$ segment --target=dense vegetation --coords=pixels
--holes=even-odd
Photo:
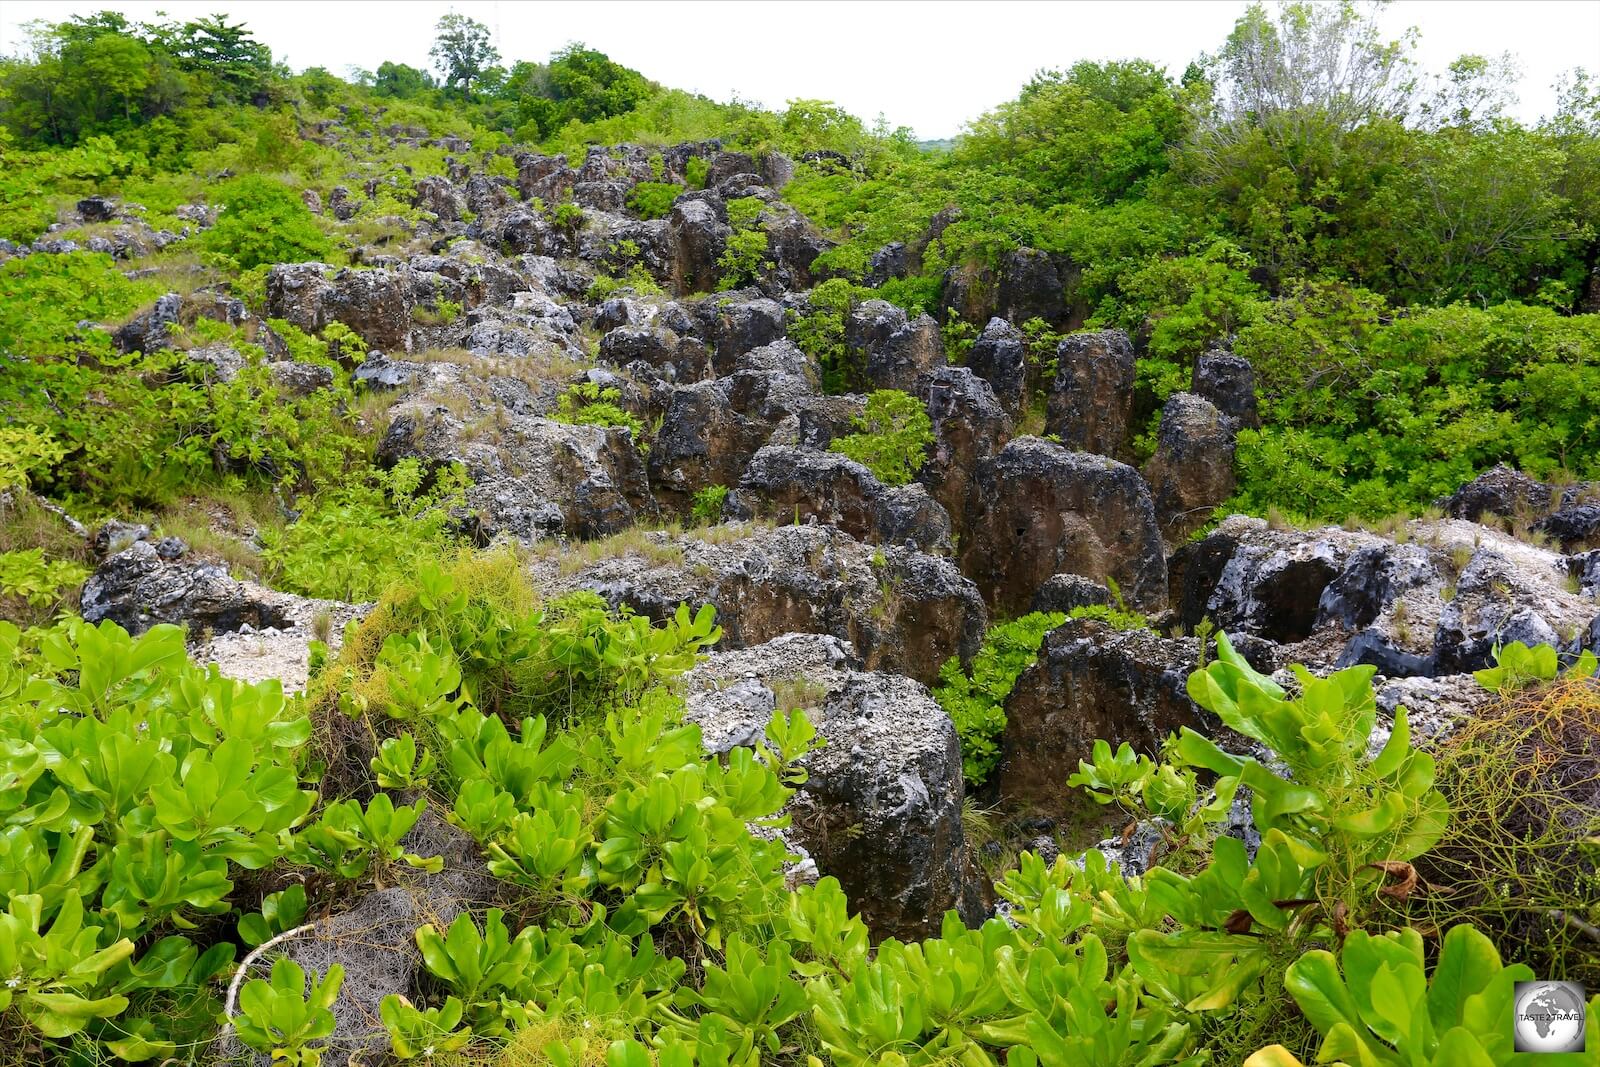
[[[1071,781],[1124,822],[1163,819],[1169,858],[1138,878],[1092,851],[1082,865],[1025,852],[998,884],[1008,918],[876,946],[835,881],[786,890],[783,811],[817,737],[802,713],[781,707],[754,746],[708,756],[675,681],[719,636],[709,609],[653,625],[583,594],[539,604],[512,552],[464,550],[454,517],[469,487],[463,470],[375,462],[377,410],[356,376],[370,345],[347,327],[237,326],[205,316],[171,325],[166,345],[120,345],[112,335],[165,292],[229,294],[260,314],[271,264],[357,267],[429,219],[416,185],[456,160],[514,178],[510,145],[580,158],[590,144],[703,140],[800,161],[782,195],[836,241],[789,335],[819,362],[830,392],[861,387],[844,338],[850,309],[871,298],[934,314],[958,358],[985,323],[966,319],[950,281],[993,290],[1014,252],[1037,249],[1060,267],[1059,314],[1023,322],[1033,387],[1047,384],[1055,342],[1079,326],[1125,328],[1137,342],[1141,447],[1200,352],[1223,343],[1254,364],[1263,426],[1240,433],[1238,509],[1336,519],[1418,509],[1500,460],[1542,477],[1600,477],[1600,234],[1600,89],[1575,72],[1555,113],[1533,127],[1509,119],[1503,69],[1468,56],[1431,84],[1350,5],[1250,8],[1230,38],[1176,79],[1139,60],[1046,71],[940,151],[811,99],[775,111],[667,89],[581,45],[505,66],[481,24],[453,14],[440,21],[435,74],[394,62],[351,78],[285,69],[246,29],[220,18],[136,24],[110,12],[36,27],[29,54],[0,60],[0,239],[81,245],[0,260],[0,620],[0,680],[0,1062],[206,1062],[221,1020],[248,1048],[315,1065],[343,973],[280,962],[228,995],[241,959],[313,917],[445,862],[402,845],[411,828],[441,819],[470,836],[508,904],[417,930],[431,997],[386,1000],[381,1016],[397,1058],[518,1064],[1091,1064],[1510,1063],[1510,983],[1533,975],[1600,979],[1587,955],[1533,939],[1530,907],[1592,931],[1597,917],[1571,841],[1600,835],[1595,816],[1506,772],[1551,720],[1600,723],[1588,660],[1558,678],[1554,652],[1510,646],[1483,679],[1498,709],[1434,756],[1412,745],[1404,713],[1380,745],[1370,666],[1300,680],[1295,694],[1252,670],[1219,633],[1188,682],[1192,698],[1265,753],[1245,760],[1186,730],[1157,761],[1105,742]],[[60,508],[84,520],[146,519],[287,592],[380,603],[333,657],[318,645],[308,694],[231,681],[191,663],[176,627],[137,636],[71,616],[88,550],[60,532]],[[946,663],[936,695],[958,728],[974,786],[995,771],[1006,696],[1062,614],[1036,613],[994,626],[972,664]],[[913,481],[934,438],[922,404],[885,389],[831,446],[894,486]],[[95,193],[138,204],[149,227],[189,239],[97,252],[111,226],[53,223]],[[552,418],[620,429],[644,453],[652,430],[610,385],[567,385]],[[766,267],[759,198],[731,199],[721,288],[757,281]],[[272,378],[266,343],[327,374],[328,386],[300,394]],[[685,185],[639,182],[627,206],[643,219],[665,217]],[[310,210],[340,185],[371,189],[350,219]],[[594,280],[591,299],[655,284],[631,267]],[[1118,602],[1072,612],[1122,629],[1145,624]],[[536,206],[550,223],[577,229],[584,213],[569,201]],[[692,518],[715,521],[729,488],[697,492]],[[1243,787],[1260,850],[1247,857],[1234,798]],[[874,254],[903,243],[905,271],[875,277]],[[243,358],[227,375],[199,356],[215,345]],[[437,300],[416,321],[450,323],[463,309]],[[1451,896],[1413,894],[1419,877],[1452,885]],[[219,540],[216,521],[256,536]]]

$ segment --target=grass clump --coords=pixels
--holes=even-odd
[[[1419,874],[1430,890],[1407,900],[1404,914],[1414,924],[1440,927],[1467,920],[1488,934],[1505,958],[1528,963],[1541,978],[1600,984],[1600,831],[1600,689],[1591,678],[1566,678],[1525,690],[1508,690],[1494,705],[1463,722],[1437,748],[1438,787],[1450,802],[1454,817],[1440,843],[1417,863]]]

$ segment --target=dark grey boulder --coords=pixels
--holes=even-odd
[[[1103,456],[1077,452],[1034,436],[1015,439],[980,469],[978,503],[968,515],[961,550],[962,569],[979,585],[992,609],[1002,617],[1026,612],[1040,586],[1055,573],[1077,573],[1100,581],[1116,579],[1128,604],[1139,610],[1159,611],[1167,601],[1165,553],[1149,490],[1136,470]]]
[[[1207,523],[1215,509],[1232,495],[1235,485],[1235,433],[1233,423],[1208,401],[1194,394],[1179,392],[1171,395],[1162,411],[1155,452],[1143,469],[1167,545],[1176,546]]]
[[[1055,436],[1070,450],[1094,453],[1120,459],[1128,454],[1132,430],[1135,363],[1131,341],[1119,330],[1071,334],[1060,342],[1056,355],[1056,375],[1047,403],[1046,432]]]
[[[992,318],[974,342],[966,360],[966,366],[989,383],[997,400],[1009,415],[1018,418],[1026,405],[1028,380],[1025,343],[1021,332],[1004,319]]]

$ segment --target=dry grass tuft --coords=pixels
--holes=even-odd
[[[1440,745],[1437,755],[1438,783],[1452,807],[1451,824],[1439,846],[1416,862],[1420,874],[1436,889],[1413,898],[1406,917],[1413,923],[1442,929],[1461,921],[1472,921],[1497,942],[1503,960],[1528,963],[1540,977],[1600,983],[1600,817],[1600,687],[1591,679],[1563,680],[1529,693],[1516,695],[1464,725]]]

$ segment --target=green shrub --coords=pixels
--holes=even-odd
[[[570,424],[616,427],[627,429],[636,447],[643,451],[648,449],[643,421],[620,406],[621,392],[615,387],[603,387],[593,382],[582,382],[569,387],[558,399],[557,409],[550,416],[553,420]]]
[[[445,555],[453,546],[451,509],[464,503],[465,474],[461,470],[448,468],[434,475],[434,486],[423,492],[423,471],[418,460],[403,460],[388,472],[374,472],[372,485],[352,484],[315,497],[300,517],[286,528],[261,530],[262,554],[272,586],[305,595],[356,602],[375,599],[392,583],[414,572],[423,561]]]
[[[774,268],[774,263],[768,258],[769,248],[768,235],[759,220],[765,203],[755,196],[730,199],[726,206],[731,233],[717,264],[721,271],[717,286],[720,291],[737,289],[758,280],[763,272]]]
[[[1043,636],[1066,621],[1066,614],[1035,612],[991,627],[985,635],[983,644],[968,672],[957,657],[952,657],[941,666],[938,685],[934,690],[934,698],[951,718],[961,742],[964,778],[975,788],[987,782],[1000,758],[1000,740],[1006,725],[1004,703],[1021,673],[1036,660]]]
[[[81,352],[95,355],[111,353],[109,334],[99,329],[79,329],[79,321],[117,321],[161,294],[159,285],[148,280],[130,281],[107,254],[81,252],[63,255],[40,255],[12,258],[0,264],[0,357],[63,357]]]
[[[714,524],[720,520],[724,503],[729,492],[729,487],[722,485],[711,485],[696,491],[693,497],[691,514],[693,519],[698,523],[707,525]]]
[[[685,180],[690,189],[705,189],[711,165],[705,158],[698,156],[692,156],[685,162]]]
[[[638,182],[629,194],[628,205],[643,219],[655,219],[667,217],[676,199],[684,190],[684,186],[656,181]]]
[[[219,188],[216,199],[222,210],[215,225],[201,237],[201,247],[232,271],[246,271],[263,265],[331,260],[335,247],[293,188],[266,177],[247,175],[232,179]]]
[[[854,420],[858,432],[834,440],[829,448],[865,465],[884,485],[897,486],[911,483],[925,462],[927,451],[934,441],[931,419],[919,400],[898,390],[879,390],[869,395],[865,412]]]
[[[845,343],[846,324],[857,300],[858,289],[845,278],[833,278],[818,284],[807,296],[809,310],[803,316],[792,313],[788,328],[789,337],[801,350],[815,359],[820,369],[824,391],[831,394],[844,393],[859,385],[864,375]]]

